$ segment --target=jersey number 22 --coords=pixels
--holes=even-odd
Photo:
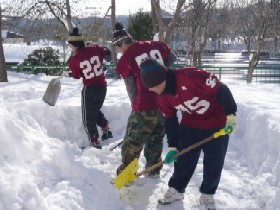
[[[96,76],[100,76],[102,73],[102,68],[100,68],[101,64],[101,63],[98,56],[94,56],[89,59],[91,60],[86,60],[82,62],[80,62],[80,68],[81,68],[84,75],[86,79],[90,79]]]

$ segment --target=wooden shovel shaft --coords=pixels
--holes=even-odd
[[[66,77],[66,73],[67,75],[65,68],[62,73],[58,78],[57,76],[56,82],[60,81],[65,75]]]
[[[188,147],[184,149],[179,152],[177,152],[174,156],[173,154],[173,158],[177,158],[182,155],[202,145],[203,144],[207,143],[207,142],[212,140],[214,137],[214,135],[212,135],[198,142],[193,144],[194,145],[188,146]]]
[[[223,135],[225,135],[228,133],[222,129],[221,130],[202,140],[184,149],[172,156],[173,158],[177,158],[182,155],[204,144],[212,140],[213,139]],[[136,177],[138,177],[144,174],[148,173],[157,168],[163,165],[164,163],[164,161],[160,161],[152,166],[147,168],[141,172],[140,173],[136,173]]]
[[[204,139],[203,140],[196,143],[184,149],[172,156],[173,158],[177,158],[182,155],[198,147],[207,142],[212,140],[214,137],[214,135],[211,135],[211,136]],[[144,174],[148,173],[161,166],[164,164],[164,161],[161,161],[153,165],[152,166],[147,168],[141,172],[136,174],[136,177],[138,177]]]
[[[123,143],[123,140],[121,141],[115,145],[111,148],[108,150],[112,151]]]
[[[159,162],[147,168],[141,172],[140,173],[136,173],[136,177],[138,177],[144,174],[148,173],[153,170],[163,165],[165,163],[162,161]]]

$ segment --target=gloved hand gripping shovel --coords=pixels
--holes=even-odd
[[[117,188],[120,189],[125,185],[130,182],[134,180],[138,177],[144,174],[148,173],[164,164],[164,161],[161,161],[146,169],[139,173],[137,173],[138,167],[138,160],[136,157],[120,174],[116,177],[114,181]],[[190,146],[175,154],[173,157],[176,158],[210,141],[215,138],[231,133],[230,129],[226,131],[224,130],[226,129],[221,129],[217,132],[216,132],[210,136]]]

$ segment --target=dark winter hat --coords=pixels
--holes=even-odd
[[[69,36],[67,41],[70,42],[80,41],[84,41],[84,37],[80,34],[79,33],[79,29],[76,27],[74,27],[73,30],[73,32],[69,34]]]
[[[140,75],[143,85],[149,88],[154,87],[162,83],[166,78],[167,70],[165,66],[158,63],[155,59],[150,58],[146,58],[140,65],[140,71],[141,69]]]
[[[122,42],[125,38],[131,37],[129,33],[127,33],[122,24],[118,22],[118,23],[115,24],[115,28],[113,32],[113,38],[112,43],[117,45],[117,44]]]
[[[72,44],[73,46],[81,48],[85,46],[84,39],[84,37],[80,34],[79,33],[79,29],[76,27],[74,27],[73,30],[73,32],[69,34],[68,40],[67,40],[69,44]]]

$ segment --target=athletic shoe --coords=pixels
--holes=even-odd
[[[100,143],[101,142],[96,139],[93,139],[90,144],[90,146],[92,146],[98,149],[102,149],[102,147]]]
[[[214,196],[212,195],[201,193],[201,195],[199,199],[199,201],[200,205],[204,205],[206,208],[210,210],[211,209],[216,209],[214,198]]]
[[[165,205],[165,204],[169,204],[177,200],[181,200],[184,199],[184,193],[179,193],[175,188],[171,187],[170,187],[165,194],[163,198],[158,200],[159,203]]]
[[[103,141],[109,138],[113,138],[112,132],[111,132],[110,128],[106,127],[108,128],[101,129],[103,130],[102,138],[101,136],[102,141]]]

